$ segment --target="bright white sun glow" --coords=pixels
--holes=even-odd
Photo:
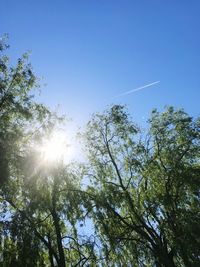
[[[41,165],[54,166],[58,163],[70,164],[71,163],[78,160],[83,162],[84,158],[81,147],[76,137],[76,128],[71,128],[65,131],[65,130],[60,131],[62,130],[52,132],[48,137],[44,138],[42,142],[36,146],[36,148],[40,155],[38,164]]]
[[[66,137],[63,133],[59,132],[54,132],[49,138],[45,140],[39,149],[41,152],[42,160],[46,162],[56,162],[62,160],[64,160],[64,157],[67,152],[69,153],[69,151],[67,142]]]

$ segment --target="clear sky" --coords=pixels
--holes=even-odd
[[[1,0],[0,26],[1,34],[8,33],[11,47],[9,52],[15,59],[28,50],[32,50],[31,59],[32,64],[38,76],[44,77],[44,83],[48,84],[42,87],[41,100],[54,109],[60,103],[62,111],[79,123],[87,121],[91,113],[105,109],[109,104],[118,103],[127,105],[133,117],[138,122],[145,120],[154,106],[160,110],[166,105],[173,105],[177,107],[182,107],[194,117],[200,114],[200,22],[200,0],[170,0],[166,1],[156,0],[73,0]],[[115,98],[115,96],[159,80],[161,82],[141,90]]]

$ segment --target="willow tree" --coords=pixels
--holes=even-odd
[[[21,162],[23,158],[25,145],[31,142],[31,140],[38,138],[40,134],[40,132],[51,128],[54,115],[43,105],[34,101],[34,93],[38,86],[38,82],[36,77],[28,60],[28,54],[22,55],[17,61],[16,66],[12,66],[6,53],[8,48],[6,35],[1,39],[0,46],[0,202],[1,210],[0,214],[1,226],[1,258],[4,262],[4,266],[17,266],[15,261],[16,255],[20,253],[16,251],[16,239],[11,240],[10,229],[11,223],[13,228],[13,232],[17,231],[19,236],[26,232],[26,241],[22,239],[18,240],[18,244],[23,243],[27,249],[26,254],[23,250],[24,257],[38,254],[40,248],[36,246],[39,242],[34,243],[34,239],[29,230],[19,222],[19,218],[11,212],[7,199],[10,195],[14,200],[13,205],[17,204],[18,194],[21,190],[19,186],[20,182],[19,175],[21,168]],[[31,266],[33,265],[37,258],[35,256]],[[31,242],[35,244],[35,246],[31,246]],[[31,252],[29,248],[35,248],[31,250]],[[16,225],[19,228],[16,230]]]
[[[11,175],[11,163],[17,162],[20,150],[20,145],[30,139],[30,137],[36,129],[37,127],[46,126],[52,114],[49,111],[45,106],[34,101],[34,91],[38,86],[38,82],[30,64],[28,60],[28,53],[25,54],[17,60],[16,66],[12,66],[9,61],[9,57],[5,54],[8,47],[6,37],[1,39],[0,46],[0,125],[1,123],[0,132],[0,184],[2,185]],[[45,121],[47,122],[45,126]]]
[[[148,132],[142,132],[131,120],[125,109],[121,106],[116,105],[102,114],[96,114],[89,123],[85,136],[89,159],[88,176],[91,182],[87,190],[88,199],[86,206],[95,226],[96,232],[99,236],[103,245],[102,253],[104,257],[103,263],[107,266],[152,266],[163,267],[186,266],[199,266],[200,226],[199,194],[200,176],[200,118],[194,120],[182,110],[175,110],[169,106],[162,114],[154,110],[149,121],[149,128]]]
[[[27,53],[17,60],[16,67],[10,64],[9,59],[6,55],[6,50],[8,46],[5,39],[1,39],[0,46],[0,230],[1,234],[0,251],[0,265],[6,267],[11,267],[24,266],[28,267],[43,266],[59,267],[72,266],[82,266],[86,264],[94,262],[94,255],[90,240],[86,237],[82,238],[77,231],[77,224],[82,220],[83,214],[81,207],[82,200],[77,192],[80,192],[78,176],[74,174],[76,168],[66,167],[63,162],[45,162],[42,153],[38,148],[42,143],[56,128],[58,124],[62,119],[34,100],[35,89],[38,87],[38,81],[29,62]]]

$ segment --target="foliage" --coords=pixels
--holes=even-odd
[[[10,67],[9,60],[4,54],[5,49],[7,49],[6,40],[2,40],[0,47],[1,52],[0,61],[0,121],[1,125],[0,134],[0,207],[1,237],[0,256],[1,266],[25,266],[29,267],[34,266],[57,266],[62,267],[68,264],[74,264],[86,262],[93,252],[89,245],[89,241],[82,242],[82,238],[77,234],[76,225],[79,218],[81,221],[82,211],[78,206],[80,199],[77,193],[79,186],[77,175],[75,180],[74,168],[72,172],[62,164],[48,166],[42,163],[42,159],[40,153],[35,148],[35,144],[39,143],[53,131],[56,126],[62,119],[55,114],[49,111],[45,106],[34,101],[33,89],[38,87],[36,78],[34,74],[31,66],[28,62],[28,55],[24,54],[18,61],[16,67]]]
[[[104,252],[109,266],[130,266],[199,266],[199,250],[200,240],[198,235],[200,231],[199,224],[199,210],[200,146],[200,119],[194,120],[182,110],[174,110],[171,106],[162,113],[154,110],[149,121],[150,129],[145,135],[131,122],[127,113],[122,106],[116,105],[103,114],[96,114],[89,123],[85,136],[87,143],[89,158],[88,176],[91,180],[91,185],[87,187],[93,209],[91,213],[94,224],[104,246]]]
[[[200,118],[194,119],[183,111],[168,107],[163,113],[153,110],[149,123],[148,132],[142,131],[131,120],[129,115],[123,106],[115,105],[103,113],[94,115],[88,124],[84,136],[88,158],[88,162],[82,165],[78,163],[67,165],[63,162],[43,162],[41,153],[35,147],[56,128],[62,119],[34,100],[34,90],[38,88],[38,81],[28,60],[28,55],[24,54],[17,62],[15,67],[11,66],[5,52],[8,47],[5,37],[0,43],[0,203],[0,266],[7,267],[26,266],[24,267],[43,266],[59,267],[72,266],[115,266],[166,267],[199,266],[200,226],[200,212],[199,208],[200,192]],[[81,186],[82,180],[87,182],[87,186]],[[80,232],[83,226],[88,234]]]

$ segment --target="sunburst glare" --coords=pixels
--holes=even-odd
[[[64,160],[65,154],[67,154],[69,153],[68,149],[69,145],[67,142],[67,139],[65,135],[61,132],[57,132],[59,131],[52,133],[50,137],[44,141],[39,149],[41,152],[42,160],[45,162],[57,162],[63,160]]]

